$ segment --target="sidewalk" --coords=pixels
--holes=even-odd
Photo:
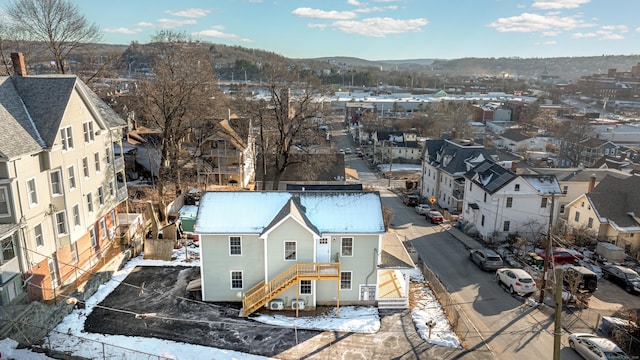
[[[443,226],[448,226],[447,231],[451,235],[462,243],[468,249],[472,249],[481,248],[484,246],[476,240],[465,234],[460,230],[454,226],[450,224],[446,224]]]

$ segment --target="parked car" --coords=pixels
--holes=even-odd
[[[414,194],[404,195],[403,200],[404,204],[408,206],[416,206],[419,204],[420,200],[419,196]]]
[[[344,155],[345,154],[345,150],[343,149],[339,149],[338,152],[338,154],[343,154]]]
[[[563,283],[565,287],[571,290],[571,285],[575,282],[577,291],[583,293],[591,293],[596,291],[598,286],[597,275],[596,273],[585,267],[581,266],[569,266],[564,269]]]
[[[552,259],[555,265],[572,264],[584,258],[582,254],[562,247],[554,247],[551,253]],[[540,250],[535,253],[544,259],[546,251]]]
[[[443,222],[444,218],[442,214],[439,211],[431,210],[425,214],[426,219],[429,221],[433,224],[439,224]]]
[[[456,210],[452,210],[448,213],[450,214],[451,222],[456,222],[458,221],[460,217],[460,213]]]
[[[600,337],[596,335],[585,333],[574,333],[569,336],[569,346],[582,357],[589,360],[627,360],[631,359],[628,355],[623,352],[615,343],[605,338]]]
[[[415,210],[418,214],[423,215],[425,215],[429,210],[430,212],[430,206],[427,204],[418,204],[415,208]]]
[[[526,297],[531,296],[536,290],[536,284],[533,278],[524,269],[508,268],[501,268],[496,271],[496,280],[507,288],[510,293],[515,294],[521,294]]]
[[[609,266],[601,266],[602,273],[604,278],[613,282],[621,286],[629,293],[640,293],[640,277],[637,272],[629,268],[617,265],[613,265]]]
[[[499,254],[492,250],[482,248],[484,249],[471,249],[469,255],[471,260],[483,270],[496,270],[503,267],[503,261]]]
[[[352,152],[351,148],[346,148],[345,151],[346,154],[351,154]]]

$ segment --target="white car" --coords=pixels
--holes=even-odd
[[[427,204],[418,204],[415,208],[416,213],[421,214],[419,215],[424,215],[430,210],[430,206]]]
[[[351,148],[346,148],[345,151],[346,154],[351,154],[352,152]]]
[[[498,283],[503,285],[513,294],[520,294],[526,297],[531,296],[536,290],[536,284],[532,277],[525,270],[513,268],[501,268],[496,271],[496,279]]]
[[[585,359],[592,360],[628,360],[631,358],[621,350],[616,344],[609,340],[592,334],[584,333],[574,333],[569,336],[569,346]]]

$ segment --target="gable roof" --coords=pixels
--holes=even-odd
[[[586,194],[587,197],[592,204],[597,214],[602,218],[606,218],[613,226],[624,227],[638,227],[640,225],[633,217],[640,217],[640,176],[632,176],[622,179],[611,176],[606,176],[590,193]]]
[[[46,149],[52,148],[71,97],[75,90],[86,103],[87,107],[96,115],[96,120],[101,126],[109,128],[122,127],[126,126],[126,122],[74,75],[19,76],[15,75],[10,77],[0,77],[0,140],[7,139],[12,141],[0,141],[0,155],[9,158]]]
[[[563,182],[567,181],[574,182],[588,182],[591,176],[595,174],[597,182],[601,181],[607,175],[621,178],[625,178],[631,175],[614,169],[598,169],[590,168],[586,169],[580,168],[530,168],[527,170],[538,174],[555,175],[559,181]]]
[[[450,140],[427,140],[425,146],[428,163],[435,167],[439,168],[450,174],[465,174],[469,169],[469,165],[480,163],[486,159],[498,161],[502,158],[496,149],[488,149],[478,145],[471,144],[460,144]]]
[[[517,178],[516,174],[506,169],[494,162],[489,160],[485,160],[479,164],[467,172],[466,172],[464,176],[489,194],[493,194]]]
[[[288,201],[274,218],[270,224],[266,226],[262,233],[263,234],[268,232],[275,227],[275,226],[288,217],[291,217],[295,219],[317,235],[319,236],[320,234],[318,230],[315,226],[308,218],[305,213],[304,208],[300,202],[300,197],[294,196]]]
[[[301,219],[312,229],[317,229],[318,233],[375,234],[383,234],[385,230],[382,214],[382,208],[379,192],[314,192],[310,191],[296,192],[261,192],[206,192],[201,196],[194,232],[204,234],[261,234],[269,227],[290,214]]]

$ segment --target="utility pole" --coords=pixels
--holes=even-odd
[[[555,290],[555,299],[556,307],[555,311],[554,332],[554,341],[553,360],[560,360],[561,335],[562,333],[562,289],[563,269],[557,267],[555,270],[556,285]]]
[[[390,163],[388,175],[388,186],[390,189],[391,185],[392,170],[393,158],[393,152],[392,154],[393,148],[393,141],[391,144],[392,146],[389,147],[389,153]]]
[[[551,234],[553,223],[554,210],[555,200],[555,194],[551,194],[551,204],[549,218],[549,223],[547,235],[547,242],[545,252],[545,256],[543,266],[543,271],[541,285],[539,302],[541,305],[544,301],[544,293],[546,285],[547,274],[549,269],[549,263],[551,258],[552,244],[552,239]]]

